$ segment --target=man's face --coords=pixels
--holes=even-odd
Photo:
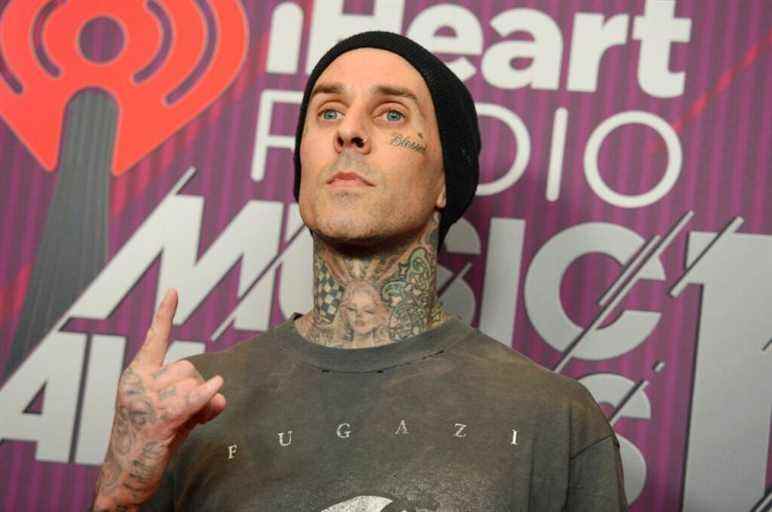
[[[309,228],[327,238],[344,242],[363,243],[400,237],[417,232],[426,225],[435,210],[445,206],[445,186],[441,151],[433,104],[427,86],[418,72],[402,57],[383,50],[365,48],[345,52],[328,66],[317,81],[309,103],[300,150],[302,169],[299,203],[302,218]]]

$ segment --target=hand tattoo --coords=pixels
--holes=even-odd
[[[177,304],[176,292],[170,290],[165,296],[155,316],[144,343],[132,362],[123,373],[118,384],[113,424],[108,450],[97,481],[92,510],[133,511],[151,496],[161,482],[163,473],[176,447],[185,439],[196,424],[211,420],[225,408],[225,399],[218,391],[224,383],[221,376],[214,376],[206,382],[190,361],[182,360],[163,367],[163,362],[168,350],[172,323]],[[195,415],[204,411],[207,415],[198,419]]]

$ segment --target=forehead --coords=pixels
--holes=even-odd
[[[370,48],[359,48],[342,54],[333,61],[323,72],[317,80],[317,84],[339,83],[350,92],[355,92],[360,89],[372,92],[376,91],[376,87],[385,83],[391,86],[396,86],[409,89],[416,95],[421,103],[430,102],[430,93],[421,75],[407,60],[396,54],[385,50]]]

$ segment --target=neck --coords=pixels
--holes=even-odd
[[[419,334],[440,324],[449,318],[438,302],[436,287],[438,214],[415,236],[403,241],[374,248],[366,248],[337,245],[314,235],[314,308],[296,321],[295,326],[303,337],[310,341],[324,345],[346,348],[364,348],[398,342]]]

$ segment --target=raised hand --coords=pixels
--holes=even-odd
[[[224,380],[216,375],[206,382],[191,362],[182,360],[163,367],[163,361],[167,351],[172,323],[177,304],[177,293],[171,289],[165,295],[154,318],[143,345],[119,380],[115,406],[115,415],[108,449],[96,486],[95,511],[131,510],[149,499],[159,486],[164,471],[175,449],[197,424],[206,423],[221,413],[227,402],[219,392]]]

